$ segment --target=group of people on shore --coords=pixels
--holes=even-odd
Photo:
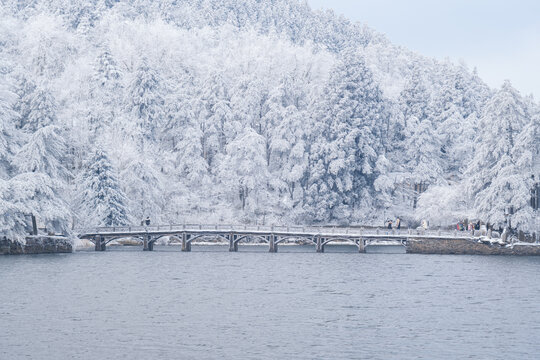
[[[481,230],[490,231],[488,230],[497,231],[501,234],[504,229],[500,224],[497,229],[493,224],[481,222],[483,221],[477,220],[476,222],[465,219],[457,222],[456,227],[457,231],[468,231]],[[398,216],[395,221],[388,219],[385,222],[385,229],[400,229],[402,224],[402,219]],[[429,226],[428,220],[422,220],[418,229],[422,228],[427,230]]]
[[[385,224],[385,228],[390,229],[401,229],[402,221],[400,217],[398,216],[395,221],[395,222],[391,220],[386,220]],[[421,225],[417,228],[421,228],[427,230],[429,225],[428,221],[425,219],[423,219],[420,224]]]
[[[471,221],[472,222],[468,222],[467,220],[463,221],[459,221],[456,226],[456,229],[459,231],[465,231],[480,230],[481,225],[481,221],[479,220],[475,223]]]
[[[482,223],[481,220],[477,220],[476,222],[465,219],[464,221],[459,221],[456,226],[457,231],[464,231],[483,230],[490,231],[488,230],[497,231],[500,233],[504,232],[503,231],[503,228],[500,224],[497,230],[493,224],[487,223]],[[485,226],[485,229],[482,228]]]
[[[399,229],[401,228],[401,221],[400,217],[397,217],[395,222],[394,222],[391,220],[387,220],[386,224],[386,228],[389,229],[394,229],[392,228]]]

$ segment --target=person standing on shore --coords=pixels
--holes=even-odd
[[[400,229],[401,225],[401,221],[400,217],[397,217],[396,222],[396,229]]]

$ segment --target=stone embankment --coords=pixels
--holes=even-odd
[[[0,237],[0,255],[11,255],[34,254],[67,253],[73,252],[73,244],[71,240],[65,237],[49,236],[31,236],[26,238],[24,242],[11,241],[5,237]]]
[[[540,244],[519,243],[511,244],[490,243],[481,239],[451,239],[429,238],[408,238],[406,249],[407,253],[416,254],[430,254],[461,255],[506,255],[529,256],[540,256]]]

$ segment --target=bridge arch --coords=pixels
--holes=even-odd
[[[398,243],[402,246],[406,247],[408,238],[396,238],[394,239],[384,239],[381,241],[389,242],[398,245]],[[364,244],[366,247],[372,245],[377,245],[381,240],[382,239],[368,238],[364,240]]]
[[[344,241],[351,243],[352,243],[356,246],[359,246],[359,242],[363,240],[359,238],[342,238],[336,237],[338,238],[329,238],[320,244],[323,246],[333,242],[339,241],[343,242]]]
[[[111,242],[116,240],[123,239],[135,239],[141,242],[145,241],[144,240],[142,237],[138,236],[119,236],[111,238],[105,240],[104,244],[107,245]]]
[[[154,243],[158,240],[165,237],[170,237],[168,238],[174,237],[179,238],[179,239],[181,243],[181,235],[177,234],[164,234],[166,235],[161,235],[153,238],[148,242],[153,243]]]
[[[257,235],[244,235],[237,237],[235,241],[234,239],[234,244],[238,244],[243,240],[249,237],[253,238],[257,238],[261,240],[266,243],[269,243],[269,241],[265,236]]]
[[[176,234],[172,235],[166,235],[169,236],[169,244],[176,243],[182,243],[182,235],[180,234]],[[170,240],[172,239],[177,239],[175,240]]]
[[[224,239],[225,241],[229,241],[229,239],[225,236],[227,235],[219,234],[201,234],[190,237],[189,239],[186,239],[186,243],[189,244],[193,242],[194,240],[205,237],[215,237]]]
[[[294,235],[290,235],[292,236],[287,236],[279,237],[278,235],[278,240],[274,241],[276,245],[284,242],[290,239],[305,239],[309,241],[311,243],[308,245],[316,245],[316,241],[314,237],[310,236],[304,236]]]

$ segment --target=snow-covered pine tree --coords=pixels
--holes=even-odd
[[[28,118],[31,111],[31,101],[34,95],[34,91],[36,90],[36,86],[34,82],[26,77],[24,74],[19,74],[16,78],[16,93],[18,97],[13,109],[17,112],[18,116],[16,127],[20,129],[28,122]]]
[[[121,168],[120,177],[122,187],[127,198],[130,211],[128,215],[132,219],[138,221],[148,216],[155,222],[160,222],[163,212],[166,192],[164,192],[162,174],[160,167],[161,163],[154,160],[156,158],[152,148],[147,147],[145,153],[141,154],[133,153],[125,160],[126,164]]]
[[[10,181],[11,195],[11,201],[17,209],[27,215],[35,215],[39,223],[45,226],[49,232],[53,232],[56,234],[70,234],[69,226],[71,218],[67,203],[64,200],[58,182],[50,178],[47,174],[41,173],[23,173],[13,177]]]
[[[525,197],[521,193],[525,191],[528,195],[532,187],[527,181],[524,185],[522,174],[524,170],[519,168],[516,164],[516,158],[518,154],[514,149],[516,145],[516,138],[529,121],[529,109],[519,94],[507,80],[498,92],[487,103],[480,121],[480,127],[475,142],[476,146],[475,155],[467,170],[469,195],[475,199],[475,208],[477,213],[483,220],[502,225],[505,221],[505,214],[510,207],[516,210],[524,208]],[[510,215],[510,220],[518,219],[515,215]]]
[[[530,121],[525,125],[516,138],[512,154],[515,161],[515,173],[511,174],[513,181],[511,187],[516,189],[512,200],[515,205],[511,223],[518,228],[527,229],[535,229],[536,224],[534,222],[540,215],[537,209],[533,208],[534,203],[531,199],[539,183],[540,169],[540,161],[539,157],[540,149],[540,118],[539,113],[531,116]]]
[[[78,204],[78,216],[82,225],[87,226],[116,226],[128,224],[128,217],[127,200],[122,190],[115,171],[105,151],[98,147],[90,156],[84,169],[77,178],[79,191]]]
[[[439,184],[444,181],[443,176],[441,142],[430,119],[426,117],[422,122],[413,117],[408,120],[407,137],[405,141],[406,159],[404,166],[406,173],[405,177],[410,185],[414,186],[413,203],[415,209],[418,195],[422,192],[430,185],[435,184]]]
[[[133,79],[128,90],[128,109],[137,125],[137,134],[134,134],[140,147],[139,151],[144,151],[144,141],[155,141],[157,133],[155,129],[159,128],[164,120],[164,105],[163,86],[164,84],[157,71],[150,66],[147,59],[143,59],[138,67]]]
[[[203,94],[204,101],[206,105],[206,112],[209,122],[214,125],[215,136],[217,141],[217,151],[224,153],[228,140],[235,136],[235,131],[231,128],[233,116],[230,103],[230,97],[228,93],[226,81],[224,78],[224,74],[219,73],[208,79],[204,87],[205,90]]]
[[[433,125],[436,126],[438,136],[441,140],[443,155],[444,165],[444,170],[448,177],[461,178],[463,172],[472,156],[472,143],[477,129],[476,116],[473,115],[476,107],[473,100],[467,98],[467,84],[464,78],[465,69],[461,68],[454,69],[449,66],[442,85],[441,94],[434,100],[434,111],[436,115],[433,118]]]
[[[374,182],[375,197],[374,206],[379,210],[383,209],[383,215],[389,209],[396,205],[396,193],[397,177],[393,170],[395,168],[391,163],[385,154],[380,154],[375,166],[375,173],[378,175]],[[377,214],[372,214],[372,220],[376,220]],[[383,219],[384,222],[387,219]]]
[[[105,48],[101,53],[96,60],[94,67],[93,79],[99,87],[109,91],[113,91],[117,90],[121,86],[120,81],[122,74],[115,60],[109,50]]]
[[[395,171],[399,174],[396,181],[400,183],[399,192],[404,198],[411,200],[411,204],[402,207],[409,210],[415,207],[419,195],[431,184],[440,182],[443,172],[443,162],[441,149],[442,143],[434,128],[434,115],[435,111],[432,95],[433,90],[427,87],[425,70],[417,66],[413,66],[411,77],[400,94],[399,103],[399,108],[404,117],[404,128],[396,128],[400,135],[395,137],[398,144],[390,155]]]
[[[269,176],[266,163],[265,154],[265,142],[264,138],[252,129],[248,128],[235,139],[228,144],[226,149],[226,153],[223,157],[219,173],[222,183],[226,186],[227,198],[234,201],[234,203],[239,204],[246,217],[253,216],[259,216],[270,209],[264,209],[267,205],[267,180]]]
[[[328,212],[327,216],[315,216],[321,220],[349,220],[355,207],[360,211],[366,211],[373,203],[374,190],[373,185],[376,178],[375,167],[379,152],[383,149],[381,136],[387,127],[388,115],[382,93],[375,82],[361,55],[355,51],[345,54],[343,60],[338,63],[327,87],[323,107],[321,107],[317,121],[322,126],[318,130],[320,136],[312,157],[314,171],[311,177],[309,207],[318,207],[322,201]]]
[[[187,185],[191,187],[208,186],[209,167],[203,156],[203,146],[201,142],[202,133],[198,127],[192,121],[184,126],[182,135],[177,139],[177,143],[175,148],[176,152],[176,160],[175,158],[176,171],[180,174]]]
[[[433,114],[431,92],[427,89],[424,70],[417,66],[413,66],[412,73],[400,95],[399,99],[400,111],[403,113],[405,122],[404,129],[408,127],[408,121],[410,118],[414,118],[418,121],[422,121],[427,118],[431,117]]]
[[[171,160],[169,166],[165,171],[164,178],[166,193],[165,211],[168,218],[175,222],[191,219],[198,221],[198,214],[205,212],[211,212],[211,205],[216,202],[215,194],[219,192],[212,180],[207,161],[203,157],[203,151],[201,139],[202,134],[194,118],[181,116],[175,128],[174,147],[171,153]],[[166,163],[167,159],[163,155],[161,164]]]
[[[13,180],[7,180],[0,177],[0,233],[11,239],[16,240],[23,239],[28,232],[27,204],[20,204],[22,203],[15,204],[13,200],[18,196],[13,194],[12,185]]]
[[[22,119],[24,122],[22,125],[23,130],[28,133],[32,133],[43,127],[51,125],[57,125],[57,104],[50,90],[42,84],[36,88],[36,89],[32,94],[29,104],[29,110],[26,118]]]
[[[30,136],[27,143],[22,146],[15,156],[13,161],[20,172],[39,173],[47,174],[55,181],[63,182],[70,176],[69,171],[64,167],[63,159],[66,153],[66,145],[64,139],[60,134],[60,129],[54,125],[49,125],[41,128]]]
[[[15,122],[18,116],[14,109],[14,105],[16,102],[17,96],[10,88],[10,81],[4,76],[0,76],[0,179],[8,179],[11,171],[10,163],[18,141],[18,137],[16,133]]]
[[[164,112],[165,116],[165,124],[162,130],[162,144],[164,148],[173,152],[174,152],[179,140],[185,133],[185,128],[192,126],[195,121],[195,117],[191,102],[192,98],[187,89],[183,88],[179,88],[171,92],[167,98],[166,105]]]
[[[272,158],[270,170],[272,174],[276,174],[275,178],[270,181],[274,188],[284,193],[279,196],[283,199],[280,203],[284,208],[283,210],[286,214],[294,216],[291,212],[294,208],[301,204],[304,196],[303,188],[307,177],[308,167],[308,153],[306,147],[307,134],[306,113],[298,110],[293,104],[284,109],[283,117],[281,121],[274,130],[272,134]]]
[[[22,134],[16,134],[14,120],[17,116],[11,109],[4,109],[0,124],[7,139],[8,151],[14,153],[11,159],[9,180],[1,184],[4,189],[1,200],[3,208],[0,215],[6,228],[6,232],[14,238],[19,239],[27,235],[29,215],[35,215],[42,224],[55,233],[68,234],[69,212],[60,191],[68,173],[62,162],[65,154],[65,145],[64,140],[58,133],[60,129],[51,123],[56,120],[56,106],[50,92],[41,88],[34,92],[34,85],[23,79],[18,102],[13,102],[17,97],[7,97],[0,95],[6,102],[0,101],[0,107],[9,105],[14,106],[25,113],[24,117],[18,117],[23,120],[22,127],[28,134],[26,143],[21,147],[14,145],[23,141]],[[9,91],[4,94],[11,95]]]
[[[105,49],[100,53],[95,62],[90,84],[90,96],[87,100],[84,110],[84,117],[87,122],[90,138],[99,137],[103,138],[107,131],[114,131],[110,128],[114,121],[119,119],[122,112],[118,105],[122,103],[123,86],[122,81],[122,74],[115,60],[109,50]]]
[[[322,135],[326,130],[321,129],[328,129],[328,124],[324,124],[318,123],[314,132],[320,134],[315,139],[311,145],[310,159],[309,164],[309,175],[304,204],[304,211],[307,217],[306,221],[321,223],[329,221],[342,214],[339,213],[344,206],[347,206],[346,210],[350,211],[347,204],[343,204],[344,199],[339,196],[337,186],[333,177],[336,166],[330,167],[331,162],[337,159],[337,155],[342,157],[343,153],[338,154],[335,151]],[[348,186],[352,189],[352,183]],[[336,208],[340,205],[341,209]]]
[[[22,239],[28,232],[29,216],[33,214],[37,216],[39,221],[51,231],[61,234],[68,234],[69,213],[67,207],[59,193],[59,184],[51,178],[48,174],[56,176],[65,175],[64,169],[61,163],[61,157],[64,152],[62,139],[55,134],[56,129],[53,125],[42,128],[30,136],[29,141],[22,148],[18,149],[14,157],[8,155],[15,151],[16,136],[14,122],[16,115],[11,108],[16,95],[4,89],[0,93],[0,158],[2,162],[1,166],[9,170],[9,180],[2,180],[0,175],[0,231],[13,239]],[[7,160],[11,160],[11,164],[4,164]],[[16,170],[24,172],[17,175]]]
[[[236,111],[235,115],[243,124],[243,126],[248,126],[255,130],[260,135],[264,138],[265,143],[264,156],[268,163],[271,140],[271,131],[274,119],[268,115],[270,108],[268,103],[270,94],[270,87],[260,79],[254,79],[245,74],[239,82],[239,87],[233,90],[234,93],[232,99],[233,103],[233,107]]]

